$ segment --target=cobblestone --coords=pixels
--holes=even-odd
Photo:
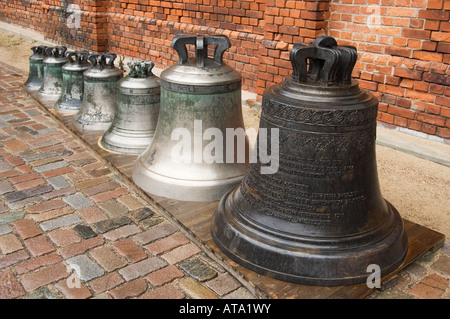
[[[44,222],[40,224],[41,229],[45,231],[50,231],[64,226],[68,226],[82,222],[82,219],[75,214],[70,214],[72,215],[67,215],[60,217]]]
[[[84,281],[88,281],[101,276],[104,274],[104,270],[103,270],[93,261],[86,255],[80,255],[67,259],[66,262],[68,265],[73,267],[77,274],[79,279]]]

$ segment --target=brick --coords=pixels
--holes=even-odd
[[[62,160],[60,161],[54,162],[47,164],[35,167],[34,170],[37,172],[42,173],[55,170],[62,168],[63,168],[69,165],[66,161]]]
[[[0,271],[0,299],[14,299],[24,295],[26,293],[25,292],[18,281],[17,280],[12,272],[8,269],[9,270]]]
[[[59,230],[55,230],[48,233],[48,236],[57,246],[62,247],[76,243],[81,241],[81,239],[73,230],[69,229],[57,229]]]
[[[29,146],[23,143],[19,140],[12,140],[8,141],[4,141],[3,144],[6,147],[12,152],[19,152],[28,149]]]
[[[137,226],[133,224],[134,225],[128,225],[115,229],[104,234],[104,237],[109,240],[114,241],[137,234],[141,232],[141,229]]]
[[[60,199],[53,199],[55,200],[45,201],[45,202],[30,206],[25,209],[30,213],[40,213],[64,207],[66,204]]]
[[[60,176],[56,176],[48,179],[47,180],[48,183],[53,186],[53,188],[57,190],[67,188],[65,187],[70,187],[70,185],[64,178]]]
[[[121,286],[113,289],[109,291],[109,293],[113,298],[118,299],[124,299],[129,298],[136,297],[142,294],[147,290],[148,286],[146,281],[142,278],[138,278],[138,279],[128,282],[127,282]]]
[[[146,275],[149,273],[159,269],[167,265],[163,260],[156,257],[151,257],[136,263],[131,264],[118,271],[126,281],[129,281]]]
[[[420,80],[422,77],[422,72],[420,71],[416,71],[405,69],[395,68],[394,71],[394,75],[400,77],[417,80]]]
[[[14,192],[6,194],[4,197],[9,203],[14,202],[21,201],[25,199],[40,195],[49,192],[53,190],[51,186],[49,185],[41,185],[30,189]]]
[[[419,10],[418,18],[424,19],[437,20],[448,21],[450,16],[450,12],[433,10]]]
[[[144,204],[141,202],[134,196],[130,194],[128,194],[117,198],[118,201],[124,205],[131,211],[133,211],[144,207]]]
[[[75,271],[76,271],[76,275],[80,280],[85,281],[89,281],[93,279],[104,275],[104,270],[99,267],[95,262],[90,259],[87,255],[83,254],[84,255],[78,255],[74,257],[67,259],[66,262],[68,265],[72,266]]]
[[[73,229],[74,231],[78,233],[78,235],[82,237],[83,239],[87,239],[92,238],[97,236],[97,234],[93,231],[91,227],[85,225],[77,224]]]
[[[103,276],[95,279],[89,282],[89,284],[90,288],[96,293],[98,294],[104,292],[113,288],[123,283],[125,281],[115,272]]]
[[[0,257],[0,269],[5,268],[18,263],[22,261],[27,260],[29,257],[28,253],[24,250],[19,250],[19,251]]]
[[[177,230],[171,225],[172,224],[166,223],[165,224],[154,227],[148,230],[133,237],[137,241],[142,244],[146,244],[153,241],[172,234]]]
[[[14,190],[14,189],[8,181],[4,180],[5,181],[0,181],[0,195],[1,195],[15,191]]]
[[[59,251],[61,256],[64,258],[68,258],[81,254],[85,253],[88,250],[101,245],[104,243],[104,239],[102,236],[98,236],[93,238],[82,241],[81,242],[72,244],[63,248]]]
[[[147,254],[130,238],[128,238],[121,241],[113,243],[113,246],[118,253],[126,258],[129,262],[133,262],[133,263],[144,259],[147,258]]]
[[[145,220],[155,215],[155,213],[148,208],[147,207],[143,207],[145,208],[139,209],[129,213],[129,216],[137,222],[140,222]]]
[[[218,297],[213,291],[206,287],[202,285],[198,282],[192,278],[188,277],[187,277],[180,279],[179,284],[178,282],[179,287],[183,289],[187,296],[188,295],[190,298],[195,299],[218,299]]]
[[[170,282],[185,275],[184,272],[179,269],[175,266],[174,265],[170,265],[168,266],[153,272],[147,275],[146,278],[153,286],[160,286]]]
[[[423,113],[418,113],[416,119],[419,121],[434,125],[439,126],[444,126],[445,124],[445,119],[437,116]]]
[[[45,286],[49,284],[60,280],[69,276],[69,273],[65,265],[60,263],[50,266],[36,272],[30,273],[25,275],[21,277],[20,281],[22,285],[27,292],[30,292],[38,288]]]
[[[15,228],[17,232],[21,237],[23,239],[25,239],[37,236],[41,234],[42,234],[42,230],[38,229],[34,221],[30,219],[21,219],[12,223],[12,224]]]
[[[217,276],[217,272],[205,262],[200,258],[196,257],[196,258],[189,259],[182,261],[177,265],[188,274],[195,279],[203,282],[211,279]]]
[[[157,255],[175,248],[188,243],[189,239],[181,233],[178,232],[174,234],[165,238],[159,240],[153,243],[149,244],[144,247],[148,250],[149,250],[152,255]]]
[[[421,60],[423,60],[435,62],[442,62],[443,58],[443,55],[440,53],[431,52],[421,51],[414,51],[413,54],[413,58]]]
[[[17,274],[20,275],[33,271],[41,267],[49,266],[58,263],[62,261],[62,258],[55,253],[51,253],[53,254],[49,254],[31,259],[31,260],[20,264],[15,266],[14,268]]]
[[[152,290],[144,294],[139,298],[141,299],[184,299],[185,295],[179,290],[172,285],[168,284],[161,287]]]
[[[89,207],[94,205],[89,199],[82,194],[81,193],[77,193],[75,194],[66,196],[62,198],[64,202],[68,204],[76,210],[79,210],[84,208]]]
[[[43,194],[41,197],[46,200],[54,199],[54,198],[63,196],[68,195],[74,194],[76,191],[76,189],[72,187],[68,187],[62,189],[56,190]]]
[[[41,175],[45,178],[49,178],[62,175],[69,173],[74,172],[74,168],[70,167],[63,167],[58,169],[44,172]]]
[[[90,179],[84,182],[79,183],[75,185],[76,188],[82,190],[98,185],[111,181],[112,180],[108,177],[104,176],[105,177],[94,178],[96,179]]]
[[[56,249],[47,239],[44,235],[39,235],[39,236],[31,238],[28,239],[24,241],[27,248],[30,251],[33,256],[39,256],[56,250]]]
[[[3,254],[7,254],[23,249],[22,243],[19,240],[14,234],[8,234],[6,235],[0,236],[0,250]]]
[[[200,250],[196,245],[191,243],[177,248],[161,256],[164,259],[170,264],[175,264],[192,256],[200,252]]]
[[[0,225],[0,236],[3,235],[10,233],[11,233],[12,230],[11,229],[8,225]]]
[[[110,272],[123,267],[127,265],[127,262],[122,259],[115,254],[110,248],[106,247],[101,247],[95,249],[90,252],[91,257],[102,267],[107,271]]]
[[[23,182],[32,180],[37,179],[40,177],[38,173],[28,173],[30,174],[26,174],[11,178],[10,177],[10,182],[14,184],[22,183]]]
[[[79,215],[89,224],[93,224],[101,221],[107,219],[107,217],[98,207],[94,206],[90,207],[87,207],[77,211],[78,215]]]
[[[62,280],[55,284],[55,288],[56,288],[63,294],[65,298],[70,299],[86,299],[92,297],[92,294],[84,285],[80,284],[79,286],[71,287],[73,286],[69,287],[68,286],[67,280]]]
[[[219,276],[218,277],[207,282],[206,283],[207,286],[220,296],[222,296],[229,293],[234,290],[238,289],[241,285],[233,276],[227,273],[224,274]]]
[[[91,196],[90,197],[94,202],[99,203],[104,202],[109,200],[114,199],[123,195],[125,195],[129,193],[128,189],[122,187],[114,190],[101,193]]]
[[[449,275],[450,273],[450,257],[443,255],[441,255],[431,266],[431,268],[445,275]]]
[[[45,231],[50,231],[61,227],[74,225],[75,224],[80,223],[83,221],[75,214],[70,214],[47,221],[40,224],[41,229]]]
[[[115,229],[131,223],[133,221],[127,216],[121,216],[113,218],[107,219],[94,223],[93,226],[99,233],[104,233]]]
[[[119,203],[115,200],[110,200],[108,201],[102,202],[98,204],[98,207],[105,211],[110,217],[114,217],[113,218],[122,216],[128,213],[128,209],[124,206]]]
[[[83,189],[83,193],[88,196],[90,196],[107,191],[121,187],[119,186],[121,185],[114,181],[110,181],[108,182],[93,186]]]

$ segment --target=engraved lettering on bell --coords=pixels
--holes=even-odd
[[[406,255],[408,244],[401,217],[395,208],[382,197],[379,187],[375,154],[376,120],[378,101],[374,96],[360,88],[357,81],[350,77],[357,58],[356,48],[349,46],[339,46],[332,37],[321,36],[309,44],[296,43],[290,53],[293,73],[282,82],[266,89],[263,95],[260,129],[279,128],[279,169],[275,174],[265,175],[260,173],[261,162],[252,163],[241,183],[223,196],[213,216],[211,230],[213,239],[221,250],[233,260],[260,273],[283,280],[304,284],[326,286],[361,284],[366,282],[368,265],[375,264],[380,266],[382,277],[397,269]]]

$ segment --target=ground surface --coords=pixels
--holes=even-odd
[[[377,160],[380,185],[383,196],[395,206],[403,217],[444,234],[449,238],[450,234],[450,167],[431,162],[387,147],[377,146]],[[377,292],[371,295],[371,298],[450,298],[448,285],[450,276],[450,249],[448,243],[438,253],[431,252],[418,262],[401,273],[397,284],[392,288],[384,292]],[[28,73],[28,58],[31,53],[30,47],[39,43],[0,30],[0,61]],[[244,120],[248,126],[258,126],[259,107],[253,105],[252,101],[243,105]],[[179,296],[187,293],[182,290]]]

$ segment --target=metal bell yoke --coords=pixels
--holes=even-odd
[[[395,270],[405,258],[409,246],[401,217],[395,208],[382,197],[379,186],[375,152],[376,124],[378,101],[373,95],[360,88],[357,81],[350,78],[357,59],[356,47],[348,46],[338,46],[334,38],[322,36],[310,44],[295,44],[290,53],[293,73],[281,83],[268,88],[263,95],[260,128],[279,129],[279,170],[272,174],[260,174],[261,162],[252,163],[241,184],[222,198],[212,220],[212,237],[220,249],[233,260],[259,273],[282,280],[308,285],[329,286],[364,284],[376,269],[380,279]]]
[[[81,130],[95,130],[104,131],[109,128],[113,120],[116,111],[117,95],[117,83],[123,76],[123,71],[114,66],[114,61],[117,57],[115,53],[102,55],[94,54],[89,55],[88,59],[92,66],[83,73],[84,79],[84,89],[81,107],[79,111],[74,117],[73,122],[74,126]]]
[[[159,116],[153,140],[149,147],[138,157],[132,175],[134,182],[145,191],[158,196],[187,201],[212,201],[219,200],[225,192],[239,184],[248,167],[248,137],[242,135],[233,147],[234,137],[226,144],[226,131],[244,131],[244,125],[241,106],[241,76],[236,70],[223,63],[223,54],[232,44],[226,36],[201,36],[177,35],[173,38],[171,46],[179,55],[178,63],[163,71],[160,76],[161,86],[161,95]],[[195,46],[195,57],[188,57],[187,45]],[[208,48],[214,46],[213,57],[208,57]],[[238,150],[245,156],[238,158]],[[242,147],[235,152],[238,142]]]
[[[66,56],[68,60],[68,63],[64,64],[62,68],[63,83],[61,96],[54,105],[54,109],[59,112],[62,113],[74,114],[78,112],[81,107],[84,87],[84,79],[83,74],[90,66],[88,59],[89,54],[86,50],[82,52],[66,52]]]
[[[64,46],[59,46],[57,47],[47,47],[45,50],[46,56],[43,61],[43,83],[40,89],[38,90],[37,95],[38,98],[46,100],[56,100],[60,97],[62,90],[63,81],[62,70],[63,65],[69,61],[65,55],[67,48]]]
[[[31,91],[35,91],[39,90],[43,83],[43,61],[45,57],[45,51],[47,47],[45,46],[34,46],[30,49],[34,52],[29,58],[29,75],[27,80],[24,84],[24,89]]]
[[[160,102],[160,88],[159,79],[151,73],[155,63],[148,61],[136,60],[128,63],[130,71],[129,74],[118,82],[117,103],[117,108],[113,122],[109,128],[103,135],[101,141],[101,145],[108,150],[119,153],[134,154],[140,154],[148,147],[153,139],[159,112]]]

